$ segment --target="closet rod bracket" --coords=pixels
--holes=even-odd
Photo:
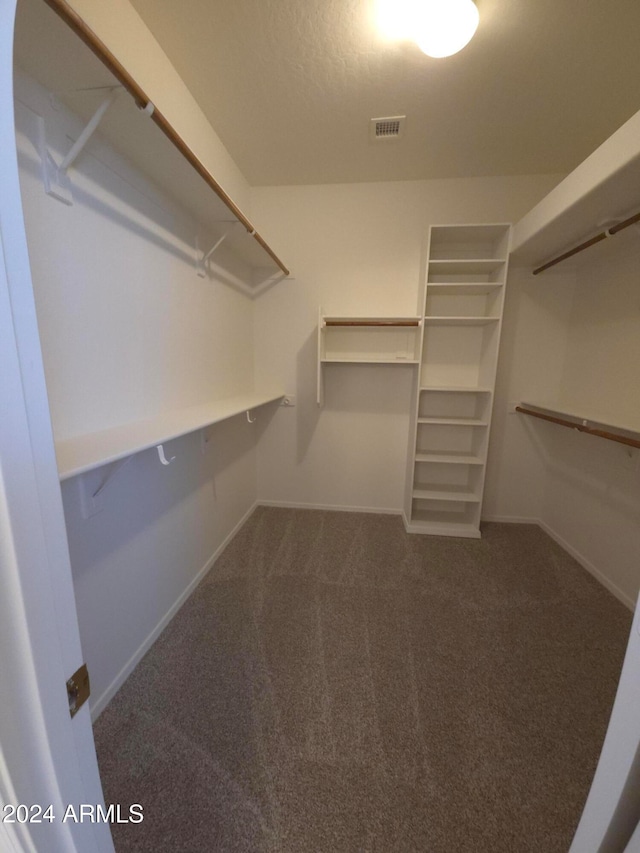
[[[236,220],[227,221],[225,229],[220,237],[218,238],[210,249],[200,257],[198,246],[196,244],[196,251],[197,255],[196,268],[197,274],[202,278],[206,278],[206,264],[209,259],[230,234],[236,224]]]
[[[121,90],[119,86],[111,89],[108,95],[101,103],[66,155],[58,165],[46,145],[44,121],[41,122],[40,131],[40,145],[45,193],[71,206],[73,202],[68,171],[87,144],[107,111]]]
[[[97,488],[89,486],[90,480],[90,475],[86,473],[78,477],[80,506],[82,518],[86,520],[100,512],[104,508],[102,500],[106,488],[123,468],[133,459],[133,454],[116,462],[111,465],[106,475]]]

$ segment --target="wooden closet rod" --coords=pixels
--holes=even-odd
[[[595,236],[532,271],[534,276],[588,248],[616,234],[626,228],[640,221],[640,211],[619,223],[601,232]]]
[[[516,406],[515,411],[521,413],[576,430],[612,441],[636,448],[640,448],[640,438],[634,438],[620,433],[612,432],[591,427],[578,421],[572,421],[545,414],[520,406]]]
[[[86,23],[65,0],[43,0],[69,26],[118,80],[131,95],[140,109],[146,109],[151,102],[148,96],[119,61]],[[216,194],[255,240],[260,244],[285,275],[289,276],[290,272],[224,190],[213,177],[169,122],[155,107],[150,117],[170,141]]]

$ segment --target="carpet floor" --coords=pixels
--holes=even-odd
[[[537,526],[485,524],[481,541],[406,535],[400,517],[259,507],[94,725],[106,803],[143,804],[144,822],[112,826],[117,853],[413,853],[567,853],[593,775],[608,722],[631,623],[631,614]]]

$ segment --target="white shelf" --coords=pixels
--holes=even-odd
[[[568,250],[602,230],[602,225],[636,212],[640,201],[638,190],[640,183],[640,111],[634,115],[561,182],[513,227],[512,256],[518,262],[535,266]]]
[[[373,358],[346,358],[334,357],[336,358],[322,358],[320,363],[327,364],[382,364],[405,365],[416,365],[420,362],[415,359],[408,359],[399,357],[395,359]]]
[[[457,489],[451,486],[445,489],[440,489],[414,488],[412,493],[414,499],[438,501],[452,501],[468,503],[479,503],[481,499],[480,496],[465,488],[461,488]]]
[[[253,393],[160,414],[155,418],[124,425],[56,442],[56,453],[60,479],[65,480],[106,464],[114,462],[155,446],[262,406],[283,399],[284,393],[275,391],[268,393]]]
[[[489,426],[488,421],[480,419],[462,418],[432,417],[420,417],[416,420],[420,424],[426,424],[452,426],[461,426],[484,427]]]
[[[407,532],[452,537],[480,539],[479,526],[469,523],[459,522],[457,513],[434,513],[415,511],[411,521],[407,523]],[[435,516],[439,516],[439,520],[434,520]]]
[[[480,457],[472,454],[460,453],[456,453],[428,452],[430,453],[417,452],[415,456],[416,462],[456,464],[471,465],[480,465],[484,464],[484,460]]]
[[[322,319],[324,326],[329,325],[351,327],[391,327],[408,328],[417,327],[422,323],[422,318],[416,315],[400,316],[339,316],[323,315]]]
[[[491,317],[477,316],[473,317],[457,316],[427,316],[423,319],[426,325],[437,326],[481,326],[499,322],[500,317]]]
[[[428,282],[428,290],[444,295],[482,295],[491,293],[499,290],[504,286],[502,282],[471,282],[466,281],[462,282]]]
[[[438,259],[429,261],[429,273],[449,275],[458,275],[489,274],[498,271],[506,262],[506,258],[495,259],[483,258],[478,258],[474,259]]]
[[[447,386],[430,385],[426,386],[421,386],[419,391],[426,392],[462,393],[464,394],[479,393],[491,393],[492,389],[489,387],[463,386]]]

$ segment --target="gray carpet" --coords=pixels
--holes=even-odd
[[[106,802],[144,805],[144,823],[112,826],[117,851],[160,853],[361,853],[566,852],[583,805],[605,733],[631,623],[631,614],[536,526],[486,524],[480,541],[406,535],[399,517],[265,508],[258,509],[94,725]]]

